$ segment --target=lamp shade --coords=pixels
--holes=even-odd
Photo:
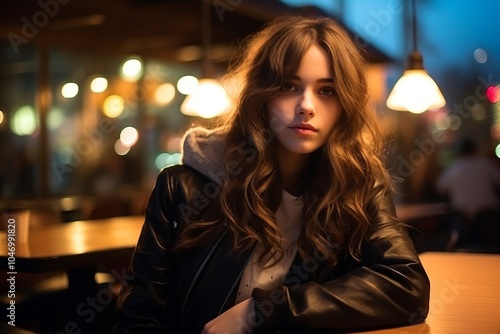
[[[180,108],[182,113],[189,116],[196,116],[204,118],[212,118],[221,115],[228,108],[230,101],[224,87],[215,79],[209,78],[199,79],[198,85],[191,94],[188,95],[183,102]]]
[[[397,82],[391,92],[386,102],[387,107],[394,110],[407,111],[417,114],[422,113],[430,109],[436,109],[444,106],[446,102],[439,88],[435,82],[427,73],[424,69],[406,69],[401,77]]]

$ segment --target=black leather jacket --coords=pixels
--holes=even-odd
[[[170,250],[179,232],[188,221],[186,217],[203,211],[211,199],[217,186],[214,182],[188,166],[179,165],[164,169],[159,175],[146,211],[144,226],[132,259],[129,275],[125,281],[117,303],[117,316],[113,333],[200,333],[205,324],[232,306],[239,281],[251,253],[240,255],[230,252],[231,242],[229,236],[224,233],[209,246],[178,254]],[[421,264],[410,239],[404,230],[393,224],[395,213],[391,198],[381,199],[378,218],[371,233],[363,244],[361,261],[357,261],[348,256],[341,258],[337,266],[331,269],[319,256],[303,259],[297,254],[282,288],[273,291],[255,290],[253,294],[256,307],[255,332],[270,333],[295,333],[318,332],[327,329],[329,333],[335,332],[372,329],[418,323],[423,321],[427,315],[429,300],[429,280]]]

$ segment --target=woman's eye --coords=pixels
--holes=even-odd
[[[296,89],[295,85],[291,83],[289,83],[285,84],[282,88],[282,91],[287,92],[291,92],[296,91]]]
[[[334,88],[327,87],[319,90],[319,94],[322,95],[328,96],[332,96],[336,95],[336,92]]]

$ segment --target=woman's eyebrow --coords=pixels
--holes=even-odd
[[[333,78],[320,78],[315,81],[318,83],[333,83]],[[302,80],[299,76],[295,75],[292,77],[292,81],[293,80],[301,81]]]

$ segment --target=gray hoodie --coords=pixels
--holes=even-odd
[[[191,167],[208,177],[220,185],[223,180],[225,175],[223,161],[224,152],[223,142],[225,133],[222,128],[218,128],[211,130],[201,127],[196,127],[187,131],[183,138],[182,147],[182,163]]]

